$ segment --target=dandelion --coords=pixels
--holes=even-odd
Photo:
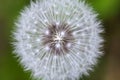
[[[16,28],[14,32],[14,38],[15,40],[14,45],[15,49],[15,53],[20,60],[20,63],[24,66],[25,70],[29,70],[32,72],[32,76],[37,79],[43,78],[41,79],[45,80],[77,80],[84,75],[88,75],[88,71],[92,70],[92,67],[96,64],[97,60],[97,58],[99,58],[102,53],[99,49],[103,40],[100,36],[100,34],[102,31],[101,27],[100,22],[97,18],[97,14],[87,5],[82,1],[72,0],[45,0],[39,1],[39,0],[35,2],[31,2],[31,5],[27,7],[22,11],[20,16],[17,22],[16,23]]]

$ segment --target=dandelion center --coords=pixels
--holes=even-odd
[[[52,52],[50,53],[61,55],[61,54],[65,54],[69,52],[69,50],[72,46],[70,45],[73,45],[74,37],[72,34],[73,32],[71,28],[70,30],[70,25],[69,25],[65,23],[56,24],[58,23],[54,24],[52,24],[48,26],[48,28],[44,34],[42,35],[44,35],[43,38],[43,45],[48,48],[46,49]]]

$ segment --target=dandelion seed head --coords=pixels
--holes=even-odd
[[[17,53],[15,53],[20,59],[21,64],[23,65],[26,70],[30,70],[32,73],[33,77],[38,79],[42,78],[44,80],[77,80],[83,76],[81,75],[88,75],[88,70],[92,70],[92,66],[96,64],[97,60],[97,58],[99,58],[102,53],[99,48],[101,47],[101,42],[102,44],[103,40],[100,35],[101,32],[102,34],[101,24],[97,17],[96,13],[84,2],[76,0],[45,0],[39,1],[39,0],[35,2],[31,2],[31,5],[25,8],[25,9],[21,14],[17,22],[16,23],[16,30],[14,33],[14,38],[16,42],[14,42],[15,52]]]

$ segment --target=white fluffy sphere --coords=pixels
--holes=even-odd
[[[14,38],[15,40],[14,45],[15,49],[15,53],[19,58],[22,65],[24,66],[25,70],[29,70],[31,71],[33,76],[38,79],[42,78],[44,80],[77,80],[83,75],[88,75],[88,71],[93,69],[92,68],[94,64],[95,66],[97,59],[98,58],[99,58],[102,53],[99,48],[101,47],[101,44],[103,40],[100,36],[100,34],[102,31],[100,23],[101,22],[97,20],[95,12],[87,5],[84,2],[75,0],[45,0],[39,1],[39,0],[35,2],[31,2],[30,6],[25,8],[25,9],[21,14],[17,22],[16,23],[16,28],[14,32]]]

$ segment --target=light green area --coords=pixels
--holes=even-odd
[[[118,9],[120,8],[118,8],[120,4],[120,1],[118,0],[88,0],[90,4],[91,2],[92,6],[96,9],[95,10],[99,12],[100,16],[105,17],[103,18],[107,18],[113,16],[118,13]]]

